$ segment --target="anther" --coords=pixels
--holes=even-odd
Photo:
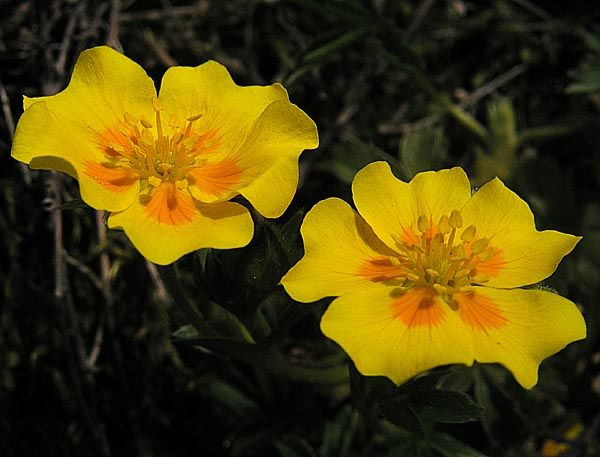
[[[487,247],[489,243],[489,240],[485,238],[482,238],[477,240],[473,243],[472,250],[473,254],[479,254],[483,252]]]
[[[175,184],[177,189],[185,189],[188,187],[188,183],[187,179],[183,178],[183,179],[176,181]]]
[[[422,215],[421,214],[418,218],[417,225],[418,228],[421,233],[424,234],[428,231],[429,227],[429,223],[426,216]]]
[[[416,282],[420,277],[417,275],[413,273],[407,273],[406,276],[407,279],[413,282]]]
[[[161,185],[162,181],[158,178],[155,176],[149,176],[148,178],[148,182],[151,186],[155,187],[159,187]]]
[[[124,115],[124,118],[127,123],[132,126],[136,124],[137,124],[138,120],[137,118],[126,112]]]
[[[482,275],[477,275],[473,277],[471,281],[474,283],[480,284],[487,283],[490,279],[490,277],[486,275],[480,274]]]
[[[428,268],[425,270],[427,274],[428,274],[430,278],[435,278],[439,277],[439,274],[437,270],[429,268]]]
[[[494,249],[492,248],[490,248],[478,254],[479,259],[484,262],[489,260],[493,257],[494,253]]]
[[[461,216],[459,212],[455,209],[454,208],[451,212],[449,219],[450,226],[455,229],[458,229],[462,227],[463,223],[462,217]]]
[[[476,228],[474,225],[470,225],[462,232],[461,237],[460,237],[463,242],[471,242],[475,238],[476,232]]]
[[[140,122],[144,128],[149,129],[153,127],[153,124],[144,117],[143,116],[140,118]]]
[[[450,233],[451,229],[448,216],[443,214],[440,218],[438,225],[438,231],[443,234],[447,234]]]
[[[199,119],[204,115],[201,114],[195,114],[197,115],[188,116],[186,120],[190,122],[193,122]]]
[[[445,286],[439,285],[441,284],[434,283],[432,286],[436,292],[437,292],[440,294],[445,294],[448,290],[449,289]]]

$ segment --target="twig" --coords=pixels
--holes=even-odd
[[[406,41],[410,40],[416,31],[421,25],[424,19],[431,8],[435,2],[435,0],[423,0],[419,6],[411,22],[407,28],[404,34],[404,38]]]
[[[66,263],[76,268],[81,273],[85,275],[100,292],[104,294],[104,286],[102,282],[98,276],[88,267],[77,259],[66,252],[65,251],[64,256]]]
[[[143,36],[144,40],[154,53],[160,62],[166,67],[176,66],[177,62],[161,45],[150,30],[146,30]]]
[[[0,99],[7,128],[11,139],[13,138],[15,129],[15,125],[11,110],[8,96],[4,86],[0,79]]]
[[[146,260],[145,262],[147,270],[155,287],[158,298],[161,303],[170,305],[172,301],[170,296],[165,286],[164,282],[159,273],[156,265]]]
[[[6,124],[10,139],[12,140],[14,136],[15,128],[14,118],[13,118],[8,95],[4,86],[0,79],[0,100]],[[23,176],[23,178],[27,187],[31,187],[31,172],[28,166],[23,163],[19,163],[19,167]]]
[[[550,21],[554,19],[553,16],[541,8],[527,0],[510,0],[522,7],[526,10],[544,20]]]
[[[461,106],[466,107],[472,106],[478,101],[496,90],[524,72],[528,67],[528,65],[524,63],[516,65],[510,69],[485,84],[464,98],[461,102]]]
[[[144,21],[162,21],[168,18],[197,15],[203,15],[209,10],[209,3],[206,1],[201,1],[193,5],[150,10],[126,13],[128,12],[122,12],[119,17],[119,21],[122,23]]]
[[[119,25],[121,9],[121,0],[111,0],[111,10],[109,18],[109,32],[106,41],[108,45],[116,49],[121,49],[119,38]]]

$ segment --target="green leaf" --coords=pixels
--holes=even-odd
[[[444,457],[487,457],[485,455],[458,440],[450,435],[442,433],[436,433],[428,437],[428,443],[430,447],[440,455]]]
[[[571,84],[566,88],[566,92],[570,94],[583,94],[600,92],[600,57],[595,57],[586,63],[576,72],[575,77],[577,81]]]
[[[356,138],[352,138],[347,142],[334,145],[327,159],[319,164],[320,168],[335,175],[344,183],[351,183],[356,173],[369,163],[382,160],[388,162],[396,176],[403,177],[402,168],[399,162],[393,157],[374,145],[363,142]]]
[[[418,173],[427,170],[434,170],[439,168],[446,158],[447,146],[446,141],[442,127],[426,127],[411,131],[405,133],[400,144],[400,149],[399,154],[401,166],[406,179],[410,179]]]
[[[209,390],[211,395],[220,402],[225,405],[234,412],[240,416],[244,416],[260,410],[259,405],[240,390],[228,383],[214,378],[209,385]]]
[[[425,432],[419,417],[413,408],[409,404],[398,399],[388,399],[387,401],[383,401],[378,404],[378,409],[381,417],[387,420],[395,425],[404,429],[418,436],[425,436]]]
[[[368,30],[363,28],[358,28],[347,31],[339,35],[332,40],[306,53],[302,59],[302,64],[306,65],[318,62],[325,59],[329,56],[334,54],[364,37],[368,32]]]
[[[275,447],[281,457],[318,457],[316,452],[306,440],[295,436],[287,436],[285,439],[277,441]]]
[[[65,210],[73,210],[89,208],[89,207],[83,200],[79,199],[75,199],[68,201],[60,205],[60,209]]]
[[[462,423],[477,420],[482,416],[484,410],[474,401],[472,397],[462,392],[447,390],[430,390],[432,391],[415,393],[408,397],[408,403],[421,419],[431,422],[450,423]]]
[[[363,408],[371,408],[374,403],[387,391],[393,388],[393,385],[389,379],[385,377],[365,376],[360,373],[356,368],[353,362],[349,362],[350,387],[353,405],[359,410],[363,410]]]

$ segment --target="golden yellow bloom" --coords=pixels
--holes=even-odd
[[[158,97],[152,81],[140,66],[109,47],[97,47],[83,52],[78,58],[68,87],[57,95],[24,99],[25,111],[18,124],[12,148],[12,156],[34,168],[52,169],[68,173],[79,181],[82,199],[94,208],[111,211],[108,222],[110,228],[122,228],[135,246],[149,260],[161,264],[171,263],[184,254],[204,247],[229,248],[244,246],[253,236],[253,223],[247,208],[229,200],[240,193],[265,217],[279,217],[289,204],[295,192],[298,180],[298,158],[302,150],[317,148],[318,140],[316,126],[306,114],[290,102],[282,85],[240,87],[235,84],[223,66],[211,60],[197,67],[172,67],[165,72]]]
[[[571,342],[586,337],[585,323],[576,306],[568,300],[548,291],[519,288],[542,280],[553,273],[561,259],[572,250],[580,238],[554,231],[537,231],[528,205],[496,178],[472,195],[468,178],[460,168],[418,174],[411,182],[405,183],[394,177],[387,162],[375,162],[360,170],[353,180],[353,197],[358,213],[342,200],[331,198],[318,203],[306,216],[301,229],[306,255],[281,279],[285,289],[296,301],[309,302],[328,296],[337,296],[323,316],[320,326],[323,332],[342,346],[364,375],[385,375],[398,384],[427,369],[449,363],[497,362],[509,369],[526,389],[536,385],[539,363]]]

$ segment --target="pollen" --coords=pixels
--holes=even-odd
[[[144,116],[136,117],[128,113],[124,113],[122,120],[106,131],[99,133],[99,142],[107,159],[101,166],[107,169],[119,168],[134,173],[142,182],[142,188],[150,186],[155,189],[165,182],[173,184],[177,189],[185,189],[188,185],[188,174],[195,169],[204,165],[206,161],[203,155],[218,148],[219,144],[216,131],[204,131],[196,125],[203,115],[198,112],[182,119],[177,115],[166,111],[164,105],[156,96],[149,101],[154,113],[153,122]],[[102,180],[101,172],[98,179]]]
[[[490,260],[497,252],[486,238],[478,237],[476,228],[473,224],[463,228],[463,219],[459,211],[454,210],[448,215],[443,215],[436,221],[425,215],[420,215],[410,230],[411,237],[401,236],[394,237],[399,256],[389,260],[391,264],[397,265],[395,281],[400,281],[402,289],[419,288],[429,288],[443,298],[448,304],[453,305],[453,295],[458,292],[468,292],[473,285],[483,285],[489,281],[488,268],[484,274],[481,270],[482,264]]]

